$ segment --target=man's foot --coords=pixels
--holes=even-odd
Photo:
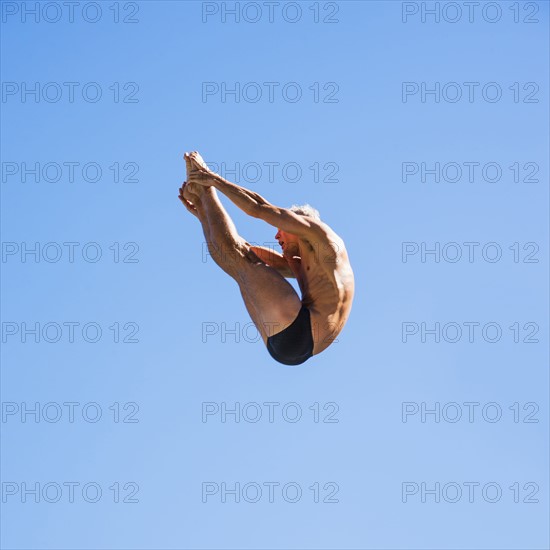
[[[201,155],[196,151],[189,153],[185,153],[184,158],[189,162],[191,166],[187,166],[188,170],[193,169],[201,169],[206,171],[211,172]]]
[[[190,184],[191,174],[193,174],[194,178],[200,178],[200,187],[207,188],[211,187],[210,182],[210,177],[214,177],[217,176],[207,165],[201,155],[196,151],[184,154],[184,158],[186,163],[187,173],[187,179]]]
[[[182,187],[184,192],[184,196],[193,203],[199,201],[203,193],[203,187],[196,183],[190,181],[186,181]]]
[[[214,192],[214,188],[209,185],[186,180],[179,190],[179,198],[189,212],[198,217],[198,210],[202,205],[201,200],[206,194]],[[187,176],[188,180],[191,173],[193,172],[197,175],[197,171],[201,172],[198,176],[206,176],[212,173],[198,152],[184,153],[184,159],[186,164]]]

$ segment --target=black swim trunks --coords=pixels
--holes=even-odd
[[[308,308],[303,305],[294,322],[282,331],[272,336],[267,339],[267,348],[271,356],[277,361],[286,365],[298,365],[304,362],[311,357],[314,346],[311,327],[310,313]]]

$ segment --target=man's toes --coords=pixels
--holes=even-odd
[[[190,155],[190,159],[199,166],[207,170],[208,170],[208,167],[206,163],[202,157],[197,151],[193,151]]]
[[[186,168],[187,174],[189,174],[193,168],[193,164],[190,157],[189,153],[185,153],[184,155],[184,159],[186,164]]]

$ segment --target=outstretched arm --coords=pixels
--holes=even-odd
[[[274,226],[304,239],[321,239],[328,236],[324,224],[313,219],[296,214],[290,210],[273,205],[257,193],[230,182],[219,175],[209,171],[198,169],[194,169],[188,177],[188,181],[203,185],[213,186],[228,197],[233,203],[250,216],[261,219]]]

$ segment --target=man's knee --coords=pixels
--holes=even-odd
[[[207,243],[211,255],[218,265],[220,265],[226,272],[239,281],[245,277],[250,267],[262,262],[258,256],[252,251],[249,244],[245,240],[240,241],[228,242],[223,244],[212,242]]]
[[[226,262],[232,260],[237,260],[239,256],[242,256],[241,246],[238,242],[234,242],[230,240],[220,242],[208,241],[207,244],[210,253],[215,259]]]
[[[249,265],[253,265],[264,262],[260,259],[252,249],[252,245],[240,237],[227,245],[224,252],[227,257],[246,268]]]

